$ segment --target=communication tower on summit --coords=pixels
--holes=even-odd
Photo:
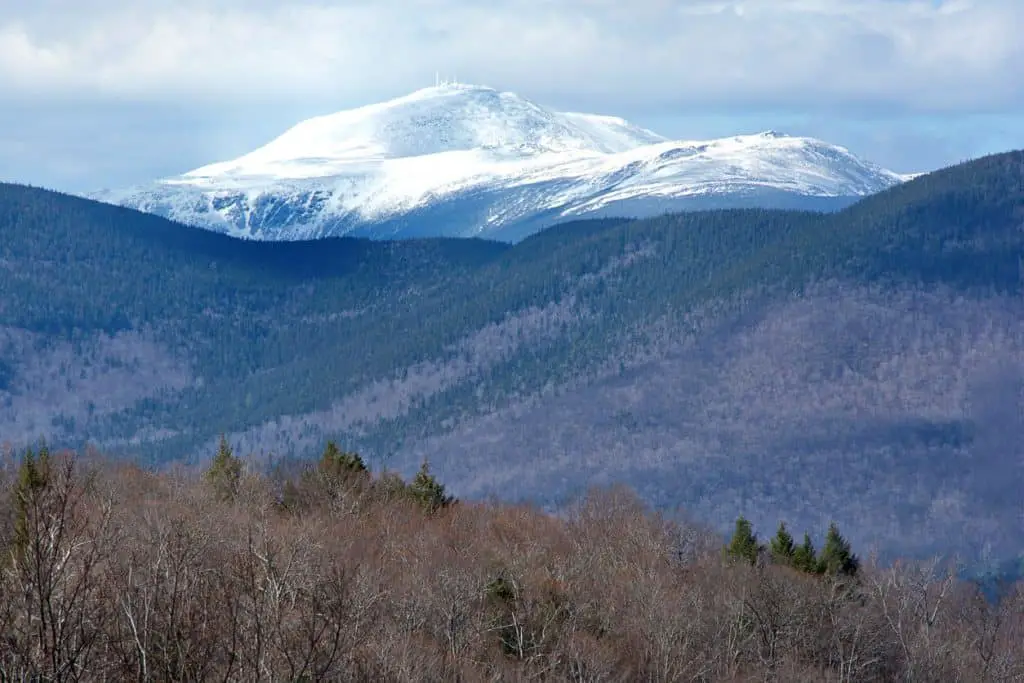
[[[449,81],[447,78],[442,78],[439,73],[439,71],[435,71],[435,87],[451,85],[458,85],[457,77],[453,77],[453,79]]]

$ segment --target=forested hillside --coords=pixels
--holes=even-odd
[[[962,681],[1010,683],[1024,679],[1024,586],[1002,583],[989,588],[956,578],[955,567],[922,561],[882,567],[857,551],[832,524],[822,543],[796,538],[781,524],[771,538],[759,537],[742,517],[728,541],[691,522],[653,514],[623,488],[594,492],[554,518],[531,507],[455,502],[426,466],[408,481],[388,472],[370,472],[359,456],[328,444],[318,458],[299,470],[260,476],[222,443],[203,473],[152,474],[137,467],[42,450],[4,458],[0,480],[0,679],[9,680],[86,681],[497,681]]]
[[[375,242],[345,239],[283,245],[236,241],[136,213],[30,188],[0,186],[0,436],[20,445],[44,437],[56,444],[96,446],[146,462],[203,459],[223,431],[238,451],[276,460],[309,455],[329,436],[406,474],[427,457],[454,492],[467,500],[490,495],[557,506],[591,484],[625,482],[662,510],[681,505],[723,529],[742,513],[762,527],[786,518],[796,532],[823,528],[832,514],[857,544],[914,553],[957,550],[970,557],[1014,558],[1024,543],[1019,514],[1024,435],[1024,307],[1020,299],[1024,230],[1024,153],[1014,152],[978,160],[917,179],[834,214],[752,210],[698,212],[637,221],[609,219],[556,226],[512,247],[478,240]]]

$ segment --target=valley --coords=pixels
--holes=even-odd
[[[0,360],[0,435],[18,449],[43,437],[56,445],[93,446],[143,463],[206,462],[221,433],[257,464],[310,456],[330,437],[363,454],[371,466],[409,473],[425,458],[458,497],[531,501],[556,510],[592,486],[626,483],[659,510],[684,510],[724,530],[740,512],[763,527],[785,518],[794,530],[821,528],[829,514],[858,546],[920,555],[955,551],[970,557],[1013,557],[1019,548],[1024,327],[1020,301],[1024,156],[1014,152],[976,160],[914,179],[829,214],[767,209],[716,210],[634,219],[611,218],[564,223],[512,243],[446,238],[387,241],[350,238],[274,243],[240,240],[122,208],[12,184],[0,187]]]

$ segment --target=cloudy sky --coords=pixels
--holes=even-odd
[[[823,138],[900,172],[929,169],[989,152],[1024,147],[1024,0],[479,0],[4,0],[0,5],[0,178],[74,191],[133,184],[235,156],[260,145],[302,118],[386,99],[433,83],[435,71],[520,94],[554,108],[618,114],[669,136],[692,139],[771,129]]]

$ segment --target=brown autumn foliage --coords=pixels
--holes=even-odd
[[[998,605],[929,564],[863,567],[856,580],[826,578],[766,564],[744,566],[723,561],[721,540],[696,526],[667,521],[649,512],[625,489],[595,492],[559,518],[528,507],[462,503],[434,509],[403,493],[400,480],[363,473],[341,478],[311,471],[288,482],[245,473],[229,498],[200,475],[151,473],[134,466],[63,454],[49,457],[44,484],[27,495],[19,483],[19,458],[6,458],[0,497],[0,680],[87,681],[1011,681],[1024,681],[1024,590],[1015,586]]]

